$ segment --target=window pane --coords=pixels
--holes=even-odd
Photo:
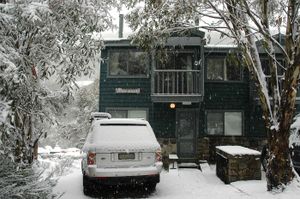
[[[142,118],[147,119],[147,111],[145,110],[129,110],[128,113],[128,118]]]
[[[242,135],[242,113],[240,112],[225,112],[225,135]]]
[[[143,52],[139,52],[129,51],[128,58],[128,71],[129,75],[146,75],[147,73],[147,54]]]
[[[189,70],[193,69],[193,65],[194,61],[193,53],[185,52],[168,52],[166,57],[161,57],[161,59],[159,55],[157,55],[157,60],[158,60],[156,68],[159,69],[182,69]]]
[[[278,60],[277,67],[277,72],[279,76],[280,76],[284,75],[285,69],[284,71],[285,65],[285,61],[283,60]]]
[[[223,133],[223,125],[224,127],[223,120],[223,113],[216,113],[210,112],[208,113],[207,114],[207,133],[210,135],[222,135]]]
[[[112,75],[128,75],[127,68],[127,63],[126,58],[127,60],[127,55],[126,51],[122,52],[110,52],[109,57],[109,74]]]
[[[243,79],[241,77],[241,66],[238,65],[234,63],[232,63],[229,61],[228,60],[226,64],[225,73],[226,75],[225,80],[233,80],[235,81]]]
[[[175,69],[175,53],[168,52],[167,55],[161,55],[157,54],[156,56],[158,61],[157,60],[157,64],[156,68],[159,69]]]
[[[190,154],[192,153],[193,155],[194,151],[194,145],[189,142],[180,141],[179,144],[180,152],[183,154]]]
[[[193,69],[193,57],[191,53],[177,53],[175,56],[175,69],[182,69],[189,70]]]
[[[259,61],[261,61],[261,63],[263,71],[265,74],[266,75],[270,75],[269,61],[267,59],[263,59]]]
[[[262,67],[265,74],[266,75],[271,75],[271,71],[270,67],[272,66],[269,65],[270,63],[268,59],[262,59],[261,62]],[[284,71],[285,65],[285,61],[283,60],[277,60],[277,72],[279,76],[282,76],[284,74],[285,70]]]
[[[210,80],[223,80],[224,78],[223,71],[224,59],[216,58],[214,59],[208,59],[207,62],[207,79]]]
[[[111,114],[112,118],[127,118],[127,110],[109,110],[108,112]]]

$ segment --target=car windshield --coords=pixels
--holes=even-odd
[[[140,123],[101,123],[99,128],[95,128],[94,135],[95,139],[99,141],[100,142],[116,142],[114,141],[121,142],[128,142],[128,141],[132,142],[143,140],[147,140],[152,141],[154,138],[146,124]]]

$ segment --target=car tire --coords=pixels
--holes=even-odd
[[[88,195],[87,196],[91,195],[92,191],[92,185],[88,178],[86,177],[88,176],[83,175],[83,191],[84,195]]]
[[[156,184],[158,183],[149,183],[145,184],[145,190],[148,190],[146,191],[151,192],[155,191],[156,188]]]

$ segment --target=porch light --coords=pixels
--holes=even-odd
[[[175,109],[176,107],[175,103],[170,103],[169,107],[172,109]]]

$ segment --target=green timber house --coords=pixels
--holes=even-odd
[[[169,38],[167,44],[167,60],[161,61],[156,52],[148,53],[138,49],[137,46],[131,45],[131,41],[127,39],[107,40],[101,54],[103,60],[100,69],[100,90],[99,111],[108,112],[114,117],[144,118],[149,121],[166,155],[170,153],[176,153],[181,161],[190,161],[205,160],[214,161],[215,145],[240,145],[260,150],[265,140],[265,131],[254,86],[250,79],[247,69],[243,66],[238,57],[228,59],[238,49],[234,46],[206,45],[203,32],[200,31],[187,36]]]

